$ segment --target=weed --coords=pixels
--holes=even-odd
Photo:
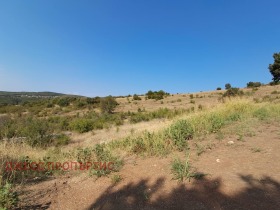
[[[111,178],[112,184],[114,185],[118,183],[122,180],[122,177],[119,175],[113,175]]]
[[[176,147],[181,151],[188,147],[187,140],[192,139],[194,134],[194,130],[192,124],[187,120],[180,120],[175,123],[171,125],[169,129],[167,130],[168,134]]]
[[[178,182],[182,182],[186,179],[190,181],[191,178],[199,179],[203,178],[206,174],[202,173],[196,173],[191,171],[192,168],[189,162],[189,156],[190,155],[186,154],[186,158],[184,162],[182,161],[178,158],[176,158],[172,161],[171,166],[171,170],[174,177],[172,178],[174,179],[180,181]]]
[[[263,151],[259,148],[251,148],[251,150],[253,153],[257,153]]]
[[[239,134],[241,133],[237,134],[237,140],[240,141],[244,141],[243,134]]]
[[[199,156],[203,153],[205,152],[205,148],[202,146],[196,143],[195,145],[197,150],[197,156]]]
[[[216,134],[216,139],[218,140],[222,140],[226,137],[224,137],[224,133],[220,131],[219,130]]]
[[[6,184],[2,185],[0,185],[0,209],[3,210],[11,209],[17,205],[18,201],[18,197],[17,193],[12,190],[12,185],[10,183],[6,182]]]

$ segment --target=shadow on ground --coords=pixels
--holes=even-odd
[[[244,210],[266,210],[280,210],[280,184],[276,181],[269,177],[265,177],[260,180],[256,179],[250,175],[239,175],[240,179],[246,183],[246,187],[244,188],[237,194],[230,196],[223,194],[221,190],[221,179],[216,179],[212,180],[208,179],[198,180],[192,185],[196,187],[190,187],[188,183],[180,184],[167,195],[158,196],[157,192],[164,187],[165,178],[159,178],[153,185],[148,185],[148,180],[142,180],[137,183],[131,183],[118,190],[115,190],[116,186],[110,186],[93,204],[88,207],[88,210],[95,210],[100,209],[104,210],[119,209],[125,210],[128,209],[134,209],[132,210],[142,209],[146,210],[151,209],[202,209],[210,210],[214,209],[237,210],[241,209]],[[156,194],[156,198],[151,197]]]

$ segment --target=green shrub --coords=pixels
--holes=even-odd
[[[262,84],[259,82],[248,82],[247,85],[248,88],[253,88],[260,87]]]
[[[240,91],[239,88],[231,88],[227,89],[227,90],[223,95],[223,97],[231,97],[232,95],[232,97],[236,96],[240,96],[244,95],[244,93],[241,89]]]
[[[61,146],[69,144],[70,140],[70,137],[64,134],[60,134],[56,136],[54,142],[55,146]]]
[[[152,90],[149,91],[145,94],[148,99],[152,99],[159,100],[163,99],[164,97],[170,95],[170,94],[162,90],[158,91],[150,91]]]
[[[138,95],[134,94],[133,96],[133,100],[141,100],[141,99]]]
[[[223,125],[224,127],[225,123],[225,119],[218,114],[216,113],[212,113],[208,118],[209,124],[210,122],[210,128],[208,128],[210,132],[216,132],[222,128]]]
[[[188,147],[187,140],[192,139],[194,135],[194,130],[192,124],[187,120],[180,120],[175,123],[171,125],[169,129],[167,130],[168,134],[167,134],[171,139],[176,147],[181,151],[186,148]]]
[[[190,103],[195,104],[195,100],[190,100]]]
[[[112,184],[114,185],[118,183],[122,180],[122,177],[119,175],[113,175],[111,178]]]
[[[117,103],[115,98],[111,96],[107,96],[107,97],[101,99],[100,104],[100,108],[102,113],[112,113],[117,106],[119,104]]]
[[[135,140],[135,141],[132,148],[132,152],[136,154],[138,154],[145,153],[147,150],[146,144],[144,143],[144,139],[140,137],[137,137]]]
[[[93,121],[89,119],[77,119],[73,121],[70,124],[70,128],[80,133],[83,133],[88,132],[92,130],[93,130]],[[102,127],[103,129],[103,126]]]
[[[12,190],[12,186],[11,184],[7,182],[6,184],[2,185],[0,185],[0,209],[6,210],[11,209],[17,205],[18,201],[18,197],[17,193]]]
[[[265,107],[261,107],[263,108],[260,108],[255,111],[254,110],[253,116],[259,118],[257,119],[263,120],[267,119],[270,115],[270,114],[269,110]]]
[[[62,107],[64,107],[69,106],[70,102],[70,101],[68,97],[60,97],[56,99],[55,102],[56,104]]]
[[[223,88],[219,87],[215,90],[223,90],[221,89]]]
[[[186,154],[186,158],[184,162],[182,161],[178,158],[174,159],[171,164],[171,171],[173,174],[173,179],[180,181],[178,182],[182,182],[186,179],[190,181],[191,178],[200,179],[207,175],[208,174],[194,172],[189,162],[189,156],[190,155]]]
[[[111,173],[111,172],[115,172],[119,171],[123,164],[123,160],[116,156],[114,156],[105,144],[98,144],[94,147],[93,151],[95,155],[95,161],[101,162],[105,162],[107,163],[112,162],[113,164],[112,168],[111,170],[107,168],[96,168],[92,167],[90,171],[90,175],[93,175],[98,177],[105,176]]]

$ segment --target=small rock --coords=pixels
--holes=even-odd
[[[230,145],[235,143],[232,141],[228,141],[228,145],[229,143]]]
[[[216,162],[219,163],[220,163],[220,159],[216,159]]]

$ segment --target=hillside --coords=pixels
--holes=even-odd
[[[0,105],[3,104],[8,104],[15,105],[28,101],[34,101],[42,99],[46,99],[61,96],[73,96],[75,95],[71,95],[59,93],[44,91],[46,92],[16,92],[0,91]]]

